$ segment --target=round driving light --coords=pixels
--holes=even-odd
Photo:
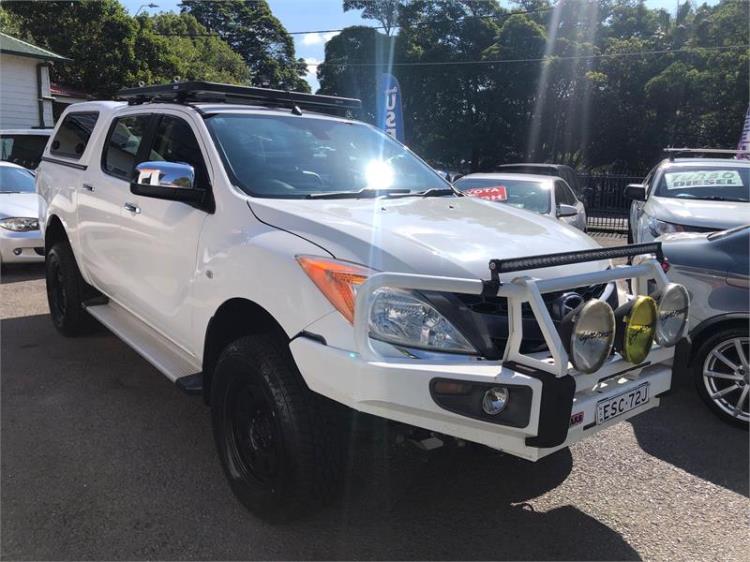
[[[595,299],[591,299],[567,314],[562,320],[560,330],[562,339],[571,362],[578,371],[585,373],[593,373],[601,367],[611,352],[615,335],[615,318],[611,307],[605,302]]]
[[[646,296],[637,296],[633,300],[618,308],[615,314],[617,321],[617,330],[615,340],[615,348],[627,362],[637,364],[643,362],[649,353],[655,335],[657,316],[657,307],[653,298]]]
[[[684,328],[688,320],[689,300],[688,292],[681,284],[668,283],[655,297],[658,303],[657,312],[657,318],[655,338],[658,344],[667,347],[674,346],[684,333]]]
[[[486,391],[483,397],[482,404],[482,408],[485,413],[489,415],[496,415],[502,412],[507,405],[509,397],[509,393],[506,387],[493,387]]]

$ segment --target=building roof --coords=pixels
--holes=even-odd
[[[0,33],[0,52],[19,56],[51,61],[66,62],[72,60],[47,50],[10,36],[4,33]]]

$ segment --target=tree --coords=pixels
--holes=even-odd
[[[392,30],[398,25],[399,9],[404,0],[343,0],[343,7],[344,11],[357,10],[362,10],[362,18],[377,20],[382,26],[386,36],[390,36]]]
[[[137,80],[149,84],[169,82],[178,77],[183,80],[194,80],[199,79],[219,82],[241,84],[250,82],[250,72],[243,59],[218,37],[208,34],[206,29],[192,15],[184,14],[163,13],[152,17],[143,16],[138,18],[138,30],[135,37],[134,52],[137,68],[135,75]]]
[[[3,2],[4,15],[0,21],[11,20],[16,29],[14,35],[69,58],[71,62],[53,65],[52,80],[98,97],[113,97],[121,87],[133,86],[142,81],[149,84],[169,82],[178,76],[184,79],[201,79],[235,83],[248,83],[250,76],[243,59],[218,37],[214,37],[189,14],[163,14],[152,17],[144,15],[134,18],[130,17],[116,0],[84,0],[78,1],[30,2]]]
[[[181,11],[192,15],[209,31],[215,33],[240,55],[250,69],[252,83],[256,85],[309,92],[309,86],[304,78],[308,70],[304,59],[296,59],[293,40],[281,23],[272,13],[265,0],[227,0],[219,2],[209,2],[201,0],[182,0]]]

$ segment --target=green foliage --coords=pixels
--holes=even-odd
[[[368,19],[372,19],[380,22],[386,35],[390,35],[392,30],[398,23],[399,9],[404,0],[343,0],[343,7],[344,11],[357,10],[362,10],[362,17]]]
[[[304,59],[296,59],[293,40],[278,19],[274,16],[265,0],[227,0],[219,2],[211,2],[200,0],[182,0],[181,11],[195,17],[205,28],[221,37],[237,53],[241,56],[251,71],[253,84],[257,85],[309,92],[309,87],[304,78],[307,71]]]
[[[487,170],[499,163],[516,160],[551,161],[589,167],[615,167],[641,171],[661,157],[661,148],[671,145],[735,147],[748,104],[750,3],[743,0],[724,0],[715,6],[682,4],[674,17],[661,9],[649,9],[641,0],[521,0],[511,12],[528,11],[514,16],[492,0],[402,0],[388,4],[397,12],[399,32],[393,39],[368,28],[349,28],[327,44],[325,61],[317,71],[323,93],[361,97],[369,119],[374,109],[374,89],[378,73],[391,69],[402,84],[407,143],[426,158],[445,165]],[[380,3],[344,1],[345,9],[370,9],[363,16],[382,20],[373,10]]]

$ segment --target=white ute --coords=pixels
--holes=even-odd
[[[661,251],[659,244],[603,249],[583,233],[547,217],[461,195],[404,146],[369,125],[336,115],[359,108],[358,100],[195,82],[123,90],[123,102],[85,102],[65,110],[36,174],[47,255],[47,285],[52,321],[64,336],[84,334],[93,315],[186,392],[201,393],[210,407],[218,454],[235,495],[252,511],[269,519],[287,516],[332,496],[345,460],[349,408],[392,420],[418,440],[460,439],[482,444],[533,461],[658,405],[670,385],[674,346],[685,334],[688,303],[683,287],[668,282],[656,258],[635,266],[613,266],[611,259]],[[641,289],[657,287],[650,296],[626,294],[625,278]]]

